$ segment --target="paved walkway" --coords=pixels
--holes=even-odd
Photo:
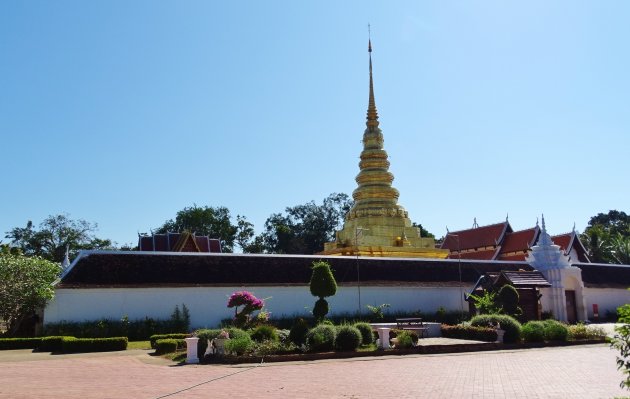
[[[29,351],[0,351],[0,398],[168,398],[179,399],[202,398],[374,398],[609,398],[629,395],[617,386],[622,378],[615,365],[615,352],[603,344],[599,345],[439,355],[417,355],[308,362],[265,364],[258,366],[219,366],[213,365],[175,366],[139,350],[104,354],[56,355],[34,354]],[[178,393],[174,393],[189,386],[194,388]]]

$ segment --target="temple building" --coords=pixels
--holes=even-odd
[[[343,228],[336,232],[336,241],[325,244],[323,255],[339,255],[403,257],[444,258],[448,257],[448,249],[435,248],[434,238],[420,236],[420,228],[413,226],[406,210],[398,204],[399,192],[392,185],[394,177],[389,168],[388,155],[383,146],[383,134],[380,128],[374,94],[371,52],[372,54],[371,40],[368,46],[369,58],[369,96],[366,126],[363,137],[363,151],[361,152],[359,165],[360,171],[355,180],[359,186],[353,192],[354,205],[346,216]]]
[[[220,240],[216,239],[211,239],[207,236],[199,236],[187,231],[180,233],[168,232],[164,234],[139,235],[138,242],[138,251],[177,252],[219,253],[222,253]]]
[[[446,249],[450,251],[448,258],[455,259],[516,261],[524,261],[529,252],[538,240],[542,231],[538,224],[534,227],[517,231],[513,230],[507,219],[503,222],[479,227],[475,219],[472,228],[453,232],[448,232],[440,246],[441,249]],[[586,250],[574,228],[572,232],[559,235],[551,236],[551,240],[560,247],[564,254],[568,256],[571,261],[585,263],[590,263]]]

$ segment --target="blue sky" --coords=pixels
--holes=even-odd
[[[367,23],[371,23],[376,102],[400,201],[412,218],[437,235],[472,226],[474,216],[481,226],[508,218],[515,229],[531,227],[542,212],[552,234],[584,228],[590,216],[613,209],[629,212],[630,88],[630,3],[623,1],[435,1],[251,2],[169,1],[6,1],[0,2],[0,168],[3,173],[0,200],[0,233],[61,212],[99,224],[98,236],[122,243],[136,243],[138,232],[146,232],[192,204],[228,207],[233,215],[245,215],[260,232],[268,215],[311,200],[319,202],[330,193],[354,191],[368,96]]]

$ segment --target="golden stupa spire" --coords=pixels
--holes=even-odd
[[[366,125],[370,128],[379,126],[378,115],[375,103],[373,84],[372,65],[371,52],[372,54],[371,37],[368,41],[369,63],[369,99],[367,115],[367,120]],[[368,33],[370,29],[368,24]]]

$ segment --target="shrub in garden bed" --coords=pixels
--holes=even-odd
[[[482,315],[478,315],[472,318],[470,323],[474,326],[489,327],[498,323],[500,324],[501,329],[505,330],[504,341],[506,343],[516,343],[520,341],[521,333],[521,325],[517,320],[510,316],[498,314],[484,314]]]
[[[361,344],[364,345],[369,345],[373,343],[374,341],[374,337],[372,328],[369,323],[364,322],[360,322],[353,325],[359,330],[361,334],[362,340]]]
[[[335,344],[335,349],[342,351],[355,351],[360,345],[363,339],[362,333],[356,327],[349,325],[343,325],[337,327],[336,331]]]
[[[568,331],[568,338],[572,340],[581,340],[598,339],[602,339],[606,337],[605,331],[600,327],[591,325],[587,326],[581,323],[574,325],[570,325],[567,327]]]
[[[279,341],[279,338],[277,330],[275,327],[268,325],[260,325],[252,330],[250,334],[252,339],[257,342],[261,342],[269,340],[274,341]]]
[[[567,326],[555,320],[549,319],[542,322],[545,324],[545,339],[553,341],[567,341],[568,337],[568,330]]]
[[[171,338],[166,338],[162,339],[157,339],[154,346],[156,354],[162,354],[171,353],[176,351],[178,347],[178,340]]]
[[[446,338],[463,339],[482,341],[489,342],[493,342],[497,340],[497,335],[494,328],[486,327],[480,327],[468,325],[443,325],[441,327],[442,336]]]
[[[309,330],[309,326],[307,322],[302,318],[297,318],[294,323],[290,330],[289,336],[289,340],[295,344],[299,346],[305,344],[306,340],[306,336]]]
[[[152,349],[156,349],[156,341],[162,339],[171,339],[182,340],[186,338],[190,337],[190,334],[177,333],[175,334],[156,334],[151,336],[149,340],[150,340],[151,347]],[[186,341],[181,341],[184,342]]]
[[[315,352],[320,352],[329,351],[333,350],[334,346],[335,338],[336,331],[334,326],[326,324],[321,324],[308,331],[306,338],[306,344],[310,351]]]
[[[0,350],[28,349],[35,349],[39,346],[41,342],[41,338],[0,338]]]
[[[244,354],[252,348],[254,344],[249,334],[245,333],[245,335],[238,336],[230,339],[225,343],[225,348],[228,353],[234,354],[239,356]]]
[[[405,330],[400,330],[402,331],[397,332],[396,337],[395,337],[397,341],[395,345],[395,349],[407,349],[413,347],[414,341],[413,332]],[[418,339],[417,334],[415,338],[415,342],[416,344]]]
[[[525,342],[543,342],[545,339],[545,323],[541,321],[530,321],[522,326],[521,335]]]
[[[64,338],[73,338],[75,337],[53,336],[49,336],[41,338],[41,342],[37,349],[43,352],[62,352],[62,342]]]
[[[62,352],[65,353],[94,352],[115,351],[126,350],[128,342],[127,337],[97,338],[84,338],[64,337],[62,340]]]

